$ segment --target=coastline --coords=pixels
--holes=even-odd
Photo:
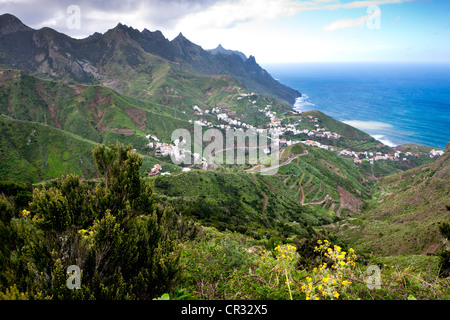
[[[355,127],[377,138],[389,140],[391,145],[412,144],[428,146],[434,148],[444,149],[449,140],[448,133],[450,126],[450,87],[445,84],[450,82],[450,65],[437,64],[395,63],[368,63],[355,64],[347,63],[316,63],[278,64],[266,65],[265,68],[279,81],[293,88],[297,88],[302,93],[302,97],[296,99],[292,106],[294,110],[301,111],[318,110],[342,122],[364,121],[369,123],[360,123]],[[386,124],[378,128],[365,128],[372,121]]]
[[[398,136],[406,136],[408,133],[401,134],[401,131],[397,129],[392,125],[387,123],[377,121],[355,120],[344,120],[336,119],[336,120],[356,128],[365,132],[388,147],[395,148],[404,145],[415,145],[433,148],[440,150],[445,150],[445,148],[438,147],[428,144],[419,143],[398,138]],[[320,110],[314,103],[309,101],[309,97],[306,93],[302,93],[302,96],[296,98],[295,102],[292,106],[292,109],[298,112],[305,112],[315,110],[317,110],[327,114],[327,110]],[[397,133],[397,136],[391,133]]]

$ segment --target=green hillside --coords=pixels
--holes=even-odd
[[[0,114],[0,129],[1,149],[0,156],[2,160],[1,162],[0,171],[1,180],[9,180],[33,183],[58,178],[63,174],[74,174],[91,178],[97,177],[97,172],[92,156],[92,149],[96,144],[83,138],[46,125],[33,122],[15,120]]]
[[[155,191],[160,201],[170,205],[185,216],[193,217],[204,225],[213,226],[221,230],[230,230],[246,234],[257,239],[270,238],[300,239],[314,234],[313,227],[319,227],[361,211],[362,199],[368,199],[373,182],[368,180],[364,173],[360,173],[351,160],[340,157],[331,151],[299,145],[285,148],[280,163],[290,155],[299,155],[289,163],[279,167],[276,175],[262,175],[258,173],[246,173],[238,166],[221,170],[221,166],[215,171],[195,171],[169,176],[154,176]]]
[[[74,39],[48,28],[33,30],[11,15],[0,15],[0,299],[99,299],[241,299],[250,300],[305,299],[394,300],[401,299],[450,299],[450,149],[438,158],[430,158],[430,147],[407,145],[390,148],[364,132],[334,119],[320,111],[294,112],[290,106],[298,92],[278,83],[250,57],[242,60],[238,55],[207,52],[181,35],[169,42],[160,32],[140,31],[121,24],[103,34],[97,33],[85,39]],[[186,129],[192,133],[195,121],[202,121],[204,132],[215,125],[223,131],[227,128],[276,129],[280,134],[280,158],[273,175],[264,175],[262,163],[196,165],[184,169],[149,147],[148,135],[157,137],[156,141],[171,143],[173,130]],[[83,280],[81,290],[69,290],[67,265],[81,266]],[[383,286],[374,290],[367,285],[369,267],[381,267]],[[162,167],[160,172],[151,171],[157,163]],[[251,143],[243,149],[249,158]],[[216,149],[218,158],[226,153]]]
[[[118,141],[131,144],[142,152],[147,151],[145,135],[150,134],[154,135],[168,142],[172,132],[178,128],[191,128],[186,115],[177,109],[137,100],[120,94],[108,88],[97,86],[67,85],[62,83],[40,79],[22,72],[10,70],[1,70],[0,75],[0,112],[16,119],[42,123],[69,132],[76,134],[90,140],[106,144]]]
[[[372,252],[382,255],[411,254],[435,254],[443,247],[445,242],[439,230],[439,223],[448,222],[450,217],[450,152],[446,151],[444,155],[431,163],[402,172],[384,177],[376,186],[370,200],[364,204],[364,214],[341,222],[333,227],[338,235],[351,243],[361,251]]]

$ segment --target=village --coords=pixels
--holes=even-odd
[[[204,110],[196,105],[193,105],[194,116],[214,115],[220,124],[213,124],[212,122],[204,120],[189,120],[190,123],[209,128],[214,128],[222,130],[238,130],[242,131],[247,130],[252,134],[267,134],[272,137],[291,136],[296,136],[298,139],[293,140],[285,138],[277,138],[280,148],[287,147],[297,143],[332,151],[343,157],[352,158],[355,165],[360,165],[364,161],[368,161],[372,166],[375,161],[385,160],[396,161],[406,161],[410,158],[419,156],[420,155],[409,152],[402,153],[394,150],[392,154],[377,152],[362,152],[343,149],[344,150],[336,150],[336,147],[319,142],[313,139],[316,138],[334,140],[340,139],[341,135],[321,127],[319,119],[309,115],[299,119],[294,123],[283,124],[284,120],[277,116],[276,112],[271,110],[272,105],[266,105],[257,111],[262,113],[268,118],[268,122],[265,128],[258,128],[250,124],[243,122],[240,118],[236,116],[236,111],[216,107]],[[176,140],[171,143],[161,142],[159,138],[150,134],[145,137],[148,141],[147,146],[154,151],[155,157],[170,157],[175,163],[186,163],[193,164],[180,170],[184,173],[192,170],[194,166],[203,170],[207,170],[209,168],[207,159],[197,153],[193,153],[189,150],[184,148],[184,141]],[[161,164],[156,164],[147,175],[169,175],[169,172],[162,172],[162,168]],[[429,154],[430,158],[440,157],[445,151],[432,149]],[[299,124],[304,121],[313,124],[314,129],[298,129]],[[238,94],[237,101],[255,96],[254,92],[247,94]],[[258,108],[257,100],[249,100],[253,106]],[[303,114],[297,111],[292,111],[293,115],[300,116]],[[270,149],[266,148],[262,151],[266,154],[270,154]],[[301,139],[306,137],[306,141]]]

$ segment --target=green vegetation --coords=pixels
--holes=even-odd
[[[363,206],[365,214],[359,217],[354,217],[329,227],[338,234],[352,243],[357,250],[365,252],[371,252],[384,255],[401,254],[436,254],[443,246],[443,239],[438,226],[447,221],[450,216],[450,212],[447,208],[450,204],[450,191],[448,187],[449,175],[449,152],[447,152],[434,162],[412,169],[384,177],[381,182],[375,185],[371,199],[367,199]]]
[[[192,126],[188,121],[187,115],[177,109],[137,100],[120,94],[108,88],[97,86],[71,86],[57,82],[39,79],[22,72],[4,70],[2,74],[5,80],[0,86],[3,90],[0,94],[0,113],[7,115],[15,119],[41,123],[75,134],[89,140],[107,144],[117,141],[127,144],[132,143],[134,147],[142,152],[147,151],[145,135],[150,134],[156,135],[161,139],[169,141],[173,131],[178,128],[190,129]]]
[[[95,184],[82,181],[79,177],[71,175],[34,189],[29,209],[20,211],[10,205],[7,198],[2,198],[0,234],[1,239],[0,274],[0,290],[2,299],[24,298],[29,299],[153,299],[173,288],[180,274],[179,262],[181,249],[177,243],[177,220],[171,209],[161,209],[154,204],[151,185],[139,175],[139,170],[142,160],[127,147],[119,146],[96,147],[93,152],[99,170],[103,176],[102,182]],[[68,277],[66,270],[70,265],[77,265],[81,270],[81,286],[79,290],[70,290],[66,284]],[[16,190],[16,186],[12,185],[9,189]]]
[[[182,291],[192,299],[263,299],[277,300],[281,299],[354,300],[358,299],[377,300],[428,299],[450,299],[450,293],[448,279],[436,278],[434,273],[423,273],[437,267],[436,260],[425,256],[421,265],[413,262],[408,264],[391,260],[371,260],[361,256],[350,247],[342,247],[322,238],[314,238],[296,245],[282,244],[269,248],[259,242],[235,233],[222,233],[210,228],[203,228],[203,232],[195,239],[185,243],[182,260],[186,276],[181,284]],[[378,287],[370,266],[380,266],[380,279]],[[176,292],[170,294],[173,299],[177,299]]]
[[[83,175],[88,178],[94,178],[96,175],[96,169],[92,158],[91,149],[96,144],[83,138],[48,126],[33,122],[14,120],[8,117],[0,115],[0,155],[2,159],[0,170],[0,176],[4,179],[9,179],[13,181],[20,181],[32,183],[54,179],[59,177],[64,173],[71,173],[79,175]]]
[[[0,227],[1,245],[1,259],[0,298],[5,299],[156,299],[301,299],[448,299],[450,292],[448,280],[439,277],[441,262],[439,256],[399,256],[383,257],[361,254],[346,243],[318,231],[321,225],[342,222],[309,207],[290,204],[293,211],[284,210],[289,205],[288,188],[283,182],[284,176],[266,176],[237,173],[223,174],[196,171],[168,177],[142,178],[140,171],[143,159],[131,151],[131,146],[111,145],[107,147],[99,144],[93,151],[96,167],[102,178],[100,182],[89,182],[72,175],[36,187],[31,195],[29,186],[10,182],[0,184],[3,194],[1,201],[2,223]],[[65,285],[71,275],[65,271],[72,264],[81,268],[81,290],[71,290]],[[382,281],[379,289],[368,287],[372,280],[369,268],[373,265],[380,267]],[[442,224],[441,230],[444,235],[448,227]],[[266,204],[257,201],[268,198]],[[315,162],[313,150],[310,161]]]
[[[53,46],[38,37],[36,51],[26,50],[30,57],[15,61],[23,46],[3,46],[0,51],[0,299],[110,300],[225,299],[376,299],[449,299],[450,179],[450,151],[436,159],[429,158],[430,147],[410,145],[389,148],[365,133],[317,111],[296,114],[288,103],[297,93],[275,81],[257,65],[253,57],[244,62],[227,55],[211,55],[181,35],[170,42],[159,33],[146,34],[119,24],[107,33],[80,40],[70,39],[48,28],[24,31],[17,40],[32,39],[33,34],[50,38],[59,48],[50,61],[47,52]],[[173,130],[182,128],[192,132],[195,120],[224,125],[211,108],[218,108],[231,119],[265,129],[271,119],[262,111],[270,110],[282,124],[294,124],[298,130],[321,128],[341,135],[338,139],[317,135],[314,140],[328,146],[328,150],[299,143],[282,148],[276,175],[256,173],[252,164],[218,164],[214,170],[201,170],[198,164],[185,173],[167,157],[159,157],[148,145],[148,134],[170,144]],[[344,149],[359,152],[398,154],[402,161],[387,158],[355,164],[353,158],[337,155]],[[304,133],[293,135],[291,130],[280,137],[297,142],[310,138]],[[161,164],[164,175],[148,175],[155,164]],[[75,278],[81,281],[80,289],[72,290],[66,285]],[[381,282],[374,284],[373,270],[378,270]],[[18,67],[24,71],[10,70],[8,66]],[[75,274],[69,266],[79,266]]]

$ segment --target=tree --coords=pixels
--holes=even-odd
[[[153,299],[173,288],[180,276],[180,258],[181,250],[178,239],[177,226],[177,214],[168,208],[163,209],[154,204],[153,185],[138,173],[143,161],[138,154],[132,152],[131,146],[117,145],[97,146],[93,151],[94,158],[103,179],[100,183],[87,182],[76,176],[70,175],[63,177],[58,181],[45,184],[42,188],[34,190],[30,208],[30,213],[14,222],[21,227],[16,227],[21,249],[16,252],[23,268],[22,276],[24,285],[18,288],[19,292],[25,292],[29,297],[46,296],[55,299]],[[71,290],[64,284],[67,277],[66,270],[69,265],[77,265],[81,270],[81,290]],[[17,279],[12,279],[11,283],[5,283],[0,291],[4,291],[16,283]],[[3,204],[5,223],[9,211],[7,204]]]
[[[440,258],[441,276],[446,277],[450,276],[450,252],[449,248],[450,234],[450,224],[446,222],[441,222],[439,225],[439,230],[441,234],[445,239],[445,244],[438,254],[439,258]]]

